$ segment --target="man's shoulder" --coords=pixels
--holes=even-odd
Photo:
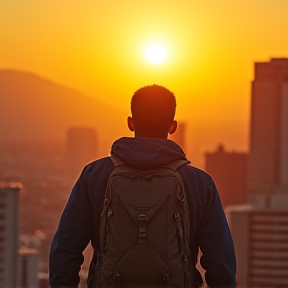
[[[109,173],[114,167],[114,165],[111,159],[112,158],[108,156],[106,157],[100,158],[92,162],[91,162],[84,167],[82,174],[87,175],[93,174],[95,173],[104,172]]]
[[[209,202],[208,199],[213,199],[218,197],[217,194],[218,193],[214,182],[211,176],[206,172],[196,167],[188,165],[185,165],[185,167],[180,167],[179,172],[181,175],[183,180],[186,193],[189,202],[192,207],[196,207],[201,210],[205,209],[207,203]]]
[[[95,160],[86,165],[86,167],[93,167],[101,165],[108,165],[106,164],[112,161],[110,156],[105,156],[107,157],[103,157]]]
[[[189,164],[190,165],[186,164],[188,165],[183,165],[179,170],[180,174],[181,174],[184,176],[196,178],[201,179],[204,181],[209,181],[207,182],[213,181],[211,176],[206,172],[203,170],[199,168]]]

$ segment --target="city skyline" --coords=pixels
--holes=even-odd
[[[200,152],[214,149],[215,143],[209,145],[211,133],[201,132],[207,125],[213,125],[219,139],[229,149],[248,151],[250,95],[250,85],[253,75],[253,62],[258,61],[267,61],[272,57],[288,57],[288,4],[287,0],[239,1],[220,0],[216,2],[212,0],[204,1],[151,1],[140,3],[129,0],[120,2],[113,1],[107,2],[75,1],[68,3],[62,0],[56,2],[47,0],[36,2],[15,0],[9,1],[5,0],[0,2],[0,26],[5,31],[0,40],[1,52],[0,69],[11,69],[24,72],[30,72],[52,81],[80,91],[105,103],[121,109],[128,116],[130,99],[135,90],[145,85],[154,83],[166,86],[175,93],[178,103],[176,118],[180,121],[187,122],[187,130],[191,136],[187,137],[187,149],[192,151],[193,143],[207,140]],[[158,41],[167,47],[168,52],[167,61],[157,67],[145,60],[145,46]]]
[[[285,195],[274,193],[273,196],[276,196],[270,202],[264,197],[264,201],[259,201],[255,204],[261,204],[260,206],[253,206],[255,203],[248,202],[248,206],[239,207],[233,208],[233,206],[228,209],[229,218],[232,219],[231,225],[232,225],[231,229],[235,236],[236,249],[237,245],[241,245],[241,251],[239,259],[239,278],[242,283],[248,279],[252,279],[256,285],[266,280],[267,269],[270,271],[273,267],[273,275],[281,275],[282,278],[274,281],[268,280],[272,283],[286,283],[285,272],[282,268],[287,266],[286,259],[281,256],[281,248],[286,249],[287,245],[286,228],[285,224],[287,221],[287,211],[283,211],[288,198],[288,193]],[[55,146],[57,153],[53,152],[51,155],[44,146],[41,151],[42,155],[38,155],[38,149],[32,150],[28,153],[23,149],[22,151],[16,148],[19,155],[17,157],[16,153],[12,158],[7,152],[7,164],[11,165],[11,166],[5,165],[5,160],[2,164],[2,170],[5,166],[5,173],[11,177],[17,178],[16,181],[23,180],[29,185],[23,187],[28,190],[21,196],[25,201],[26,208],[29,204],[29,208],[23,215],[29,220],[30,214],[35,208],[35,215],[41,211],[42,218],[41,221],[35,217],[33,217],[32,226],[28,223],[22,223],[24,227],[23,231],[33,233],[32,227],[42,227],[43,231],[43,235],[47,236],[47,240],[43,242],[43,250],[40,255],[41,267],[41,272],[44,273],[47,268],[47,252],[51,238],[55,230],[58,218],[55,216],[60,213],[66,200],[67,195],[69,194],[69,190],[72,186],[73,181],[75,181],[75,176],[71,177],[71,175],[68,177],[64,159],[65,149],[61,152],[61,147]],[[269,132],[275,133],[274,129],[271,129],[268,124],[273,122],[272,128],[278,126],[283,128],[281,135],[284,136],[283,141],[278,141],[274,143],[281,143],[283,150],[271,150],[268,142],[266,141],[263,149],[257,149],[258,160],[257,165],[261,162],[261,153],[267,154],[272,153],[271,155],[275,158],[271,163],[276,163],[275,159],[279,159],[278,151],[282,155],[286,155],[288,147],[287,145],[283,145],[283,142],[286,139],[287,125],[278,125],[281,123],[288,124],[285,120],[288,112],[287,107],[282,105],[278,106],[280,98],[283,104],[287,100],[288,96],[285,89],[277,89],[284,83],[284,88],[286,87],[288,82],[286,78],[287,71],[286,67],[288,59],[277,59],[273,58],[270,62],[256,63],[256,67],[264,66],[269,68],[263,70],[255,69],[255,82],[259,80],[258,76],[261,75],[260,79],[265,74],[266,80],[269,75],[283,80],[274,82],[273,81],[265,81],[265,87],[262,87],[263,82],[257,82],[258,87],[258,91],[262,92],[256,97],[260,98],[256,102],[252,101],[259,109],[259,105],[254,103],[260,103],[264,96],[268,98],[264,102],[265,105],[260,106],[261,110],[256,113],[269,118],[265,121],[266,125],[262,125],[258,126],[251,123],[254,128],[251,130],[252,134],[256,132],[255,137],[262,135],[266,135],[266,138],[272,140],[272,146],[275,137],[265,133]],[[91,139],[95,140],[95,131],[89,127],[81,129],[79,127],[73,131],[77,132],[72,138],[75,139],[82,133],[87,134]],[[179,142],[183,142],[185,145],[185,131],[186,123],[181,123],[180,126]],[[19,165],[18,170],[12,167],[20,154],[23,158],[24,167]],[[228,156],[227,160],[229,161],[236,156],[247,157],[243,154],[232,152],[224,153]],[[269,101],[278,104],[274,106],[274,113],[270,114],[265,113],[265,109],[273,109],[273,105]],[[243,264],[245,267],[248,263],[252,265],[250,271],[243,269]],[[276,64],[276,72],[270,69],[270,66]],[[85,250],[88,260],[91,253],[90,250]],[[287,172],[283,166],[287,162],[280,161],[281,165],[280,166]],[[283,62],[285,65],[282,73],[279,72]],[[269,84],[273,89],[268,90],[264,89]],[[267,268],[270,260],[271,258],[272,268]],[[262,138],[256,139],[260,143],[264,142]],[[257,117],[253,116],[250,118],[255,120],[258,123]],[[225,151],[220,147],[220,156]],[[86,261],[84,264],[85,269],[89,269]],[[37,203],[37,207],[32,207],[35,206],[31,201],[32,200]],[[86,157],[83,153],[83,160],[85,161],[89,161],[88,159],[84,159]],[[37,163],[39,167],[33,167],[33,163]],[[31,191],[33,191],[33,195],[31,199],[29,195]],[[246,240],[245,245],[243,245],[243,236]],[[253,91],[251,97],[255,98],[255,93]],[[276,113],[281,108],[283,113]],[[254,106],[251,112],[255,114]],[[279,119],[284,119],[284,122],[279,122]],[[284,93],[277,94],[279,91],[286,92]],[[286,180],[282,176],[278,179]],[[27,176],[22,172],[26,170]],[[279,235],[281,241],[277,241]],[[43,162],[38,163],[40,158]],[[8,171],[10,166],[13,170]],[[266,204],[272,203],[271,207]],[[263,261],[262,252],[265,257]],[[69,153],[75,153],[74,149],[73,151]],[[235,223],[237,228],[235,232]],[[240,232],[236,233],[238,228]],[[57,192],[51,194],[52,191]],[[250,254],[252,258],[250,262]],[[227,168],[232,171],[232,168]],[[241,203],[244,201],[241,198]],[[283,215],[283,220],[280,219]],[[31,166],[33,168],[30,172]],[[18,179],[20,175],[22,178]],[[40,190],[42,193],[38,194]],[[263,206],[260,202],[264,203]],[[262,133],[264,128],[264,134]],[[18,166],[17,162],[15,166]],[[277,197],[279,196],[285,196],[283,197]],[[260,214],[258,213],[260,208]],[[48,142],[46,145],[49,146]],[[220,171],[220,166],[218,170]],[[282,192],[288,191],[284,190]],[[59,191],[64,193],[59,193]],[[219,191],[220,195],[221,191]]]
[[[71,155],[86,145],[70,145],[70,152],[65,151],[65,139],[69,127],[96,129],[89,141],[94,142],[96,147],[89,147],[91,154],[79,153],[78,172],[91,160],[108,155],[113,140],[120,136],[133,136],[126,126],[126,118],[130,113],[130,103],[133,93],[141,87],[155,83],[166,87],[175,93],[177,101],[176,120],[180,122],[179,130],[174,139],[184,146],[187,157],[193,166],[205,169],[205,153],[212,155],[215,148],[222,143],[226,151],[217,151],[231,159],[236,155],[249,159],[248,205],[228,209],[227,214],[231,219],[231,229],[238,251],[238,277],[242,284],[248,279],[262,285],[272,272],[274,276],[270,282],[287,286],[287,248],[288,155],[288,0],[212,1],[168,0],[137,2],[131,0],[121,1],[59,1],[44,0],[38,1],[0,0],[1,50],[0,71],[0,180],[23,182],[23,188],[19,194],[21,208],[14,216],[19,218],[19,232],[16,218],[13,232],[20,234],[21,240],[38,239],[30,248],[37,249],[37,259],[32,255],[22,254],[23,285],[27,283],[26,265],[30,260],[42,276],[43,287],[47,286],[49,248],[62,211],[77,177],[66,167],[73,164],[65,162],[65,153]],[[159,42],[167,51],[166,59],[158,66],[144,59],[148,46]],[[243,202],[246,198],[238,188],[238,199],[233,199],[225,192],[233,188],[233,176],[225,189],[224,203]],[[92,251],[85,249],[85,260],[81,274],[85,279]],[[270,82],[271,74],[285,75],[285,85],[276,86],[282,81]],[[1,192],[8,192],[0,185],[0,223],[2,213],[7,211]],[[222,169],[214,168],[226,176],[234,170],[228,164]],[[284,74],[279,73],[279,67],[283,64]],[[5,248],[5,257],[12,251]],[[33,282],[37,277],[33,268]],[[239,172],[243,177],[245,168]]]

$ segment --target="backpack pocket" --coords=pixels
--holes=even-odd
[[[145,244],[140,244],[142,245],[132,246],[128,251],[121,259],[116,266],[116,271],[120,274],[121,280],[125,287],[125,283],[134,283],[145,284],[149,287],[149,283],[163,285],[163,281],[169,280],[170,273],[168,268],[164,262],[155,252],[155,251]]]

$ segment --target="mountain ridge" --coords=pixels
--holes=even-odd
[[[68,129],[75,126],[80,127],[94,127],[102,143],[110,143],[117,138],[121,136],[129,133],[126,127],[126,114],[122,111],[108,105],[83,93],[52,81],[33,73],[20,71],[9,69],[2,69],[0,72],[0,142],[19,142],[64,141]]]

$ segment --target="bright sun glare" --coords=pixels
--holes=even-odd
[[[159,64],[163,62],[166,59],[167,55],[167,51],[165,47],[161,44],[157,44],[159,43],[155,44],[151,44],[151,45],[147,47],[145,54],[148,61],[154,64]]]

